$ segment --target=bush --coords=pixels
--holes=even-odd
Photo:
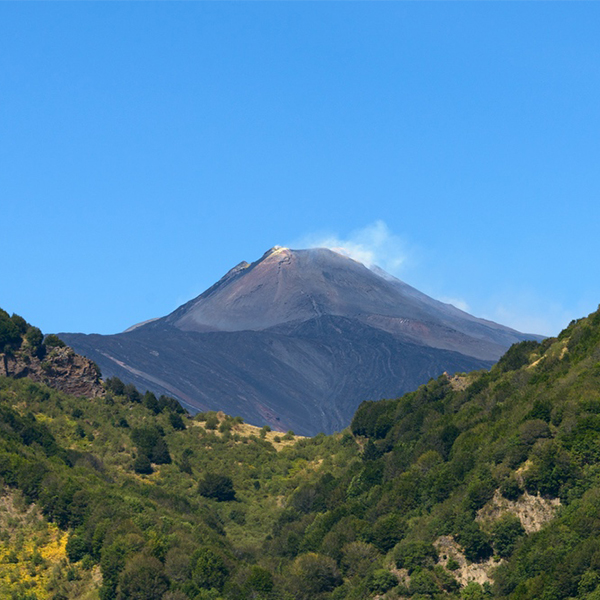
[[[206,420],[205,424],[205,428],[211,430],[216,430],[219,424],[218,416],[214,415],[210,415]]]
[[[229,477],[208,472],[205,474],[198,484],[198,493],[203,496],[209,498],[214,499],[220,502],[225,501],[234,501],[236,496],[232,481]]]
[[[25,336],[26,341],[30,349],[31,354],[37,356],[38,358],[42,358],[44,354],[45,350],[43,343],[44,336],[39,328],[31,326],[28,329]]]
[[[373,526],[369,541],[384,553],[388,552],[401,540],[405,533],[406,529],[406,523],[397,512],[381,516]]]
[[[124,386],[123,393],[130,402],[135,403],[140,403],[142,399],[141,395],[133,384],[128,384]]]
[[[509,557],[512,553],[518,541],[526,533],[519,518],[513,515],[507,514],[497,521],[494,525],[492,532],[492,541],[494,549],[497,555],[503,558]]]
[[[419,541],[403,541],[399,543],[394,551],[394,558],[398,568],[406,568],[410,574],[417,569],[428,566],[432,566],[437,559],[438,554],[434,546],[430,543]]]
[[[82,559],[89,551],[89,544],[83,535],[79,531],[78,533],[73,532],[69,536],[66,546],[66,552],[67,556],[71,562],[76,562]]]
[[[18,324],[14,323],[14,314],[12,320],[4,310],[0,309],[0,352],[5,352],[8,350],[18,349],[20,347],[22,339],[22,333],[19,328]]]
[[[228,576],[229,571],[221,555],[209,548],[203,548],[196,551],[192,557],[192,580],[198,587],[206,589],[214,588],[220,590],[223,586]]]
[[[148,600],[160,600],[168,589],[168,581],[163,571],[163,565],[155,557],[138,554],[129,560],[119,577],[117,600],[127,600],[131,599]]]
[[[459,544],[463,547],[465,556],[470,562],[478,562],[486,559],[493,554],[487,535],[480,529],[478,524],[474,521],[469,521],[465,519],[462,524],[457,524],[459,528],[457,534],[456,538]]]
[[[185,424],[180,414],[171,412],[169,415],[169,420],[172,427],[176,430],[185,430],[186,428]]]
[[[273,587],[273,577],[271,572],[259,566],[252,566],[247,581],[247,585],[253,590],[267,593],[271,591]]]
[[[507,499],[512,501],[516,501],[524,492],[524,490],[516,479],[512,477],[508,477],[501,485],[500,488],[500,492],[503,497]]]
[[[56,334],[50,334],[45,337],[44,342],[43,342],[45,346],[49,348],[61,347],[66,347],[66,345]]]
[[[144,405],[148,409],[155,414],[160,414],[161,410],[159,403],[155,395],[151,391],[146,391],[143,397],[142,401]]]
[[[105,380],[105,386],[107,390],[115,395],[120,396],[124,395],[125,390],[125,386],[123,382],[117,377],[113,377]]]
[[[136,459],[134,463],[134,471],[139,474],[152,474],[153,470],[150,459],[144,454],[140,454]]]
[[[171,464],[171,458],[168,447],[163,437],[164,433],[160,427],[152,426],[140,427],[131,429],[131,438],[137,448],[140,455],[144,455],[152,462],[156,464]]]
[[[398,577],[386,569],[376,569],[369,579],[368,584],[369,590],[376,593],[383,594],[394,587],[398,585]]]
[[[326,592],[330,592],[341,584],[342,580],[334,560],[327,556],[321,555],[314,553],[309,553],[297,557],[290,570],[290,576],[288,580],[288,585],[292,593],[293,597],[299,600],[311,600]]]

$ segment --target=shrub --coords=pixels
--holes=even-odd
[[[434,546],[430,543],[419,541],[401,541],[396,547],[394,551],[394,558],[398,568],[406,568],[410,574],[417,569],[427,566],[432,566],[437,559],[438,554]]]
[[[208,417],[207,418],[205,424],[205,428],[210,430],[214,430],[218,428],[219,422],[218,418],[216,415],[212,415]]]
[[[22,337],[22,333],[18,325],[14,321],[15,314],[12,319],[9,316],[4,310],[0,309],[0,352],[5,352],[8,350],[17,349],[21,345]]]
[[[288,581],[289,586],[293,596],[299,600],[311,600],[320,594],[332,591],[342,583],[342,579],[337,568],[335,561],[327,556],[321,555],[314,553],[309,553],[297,557],[291,568],[291,576]]]
[[[134,471],[139,474],[151,474],[153,471],[152,467],[151,462],[147,455],[141,453],[136,459],[134,463]]]
[[[492,541],[494,549],[497,555],[503,558],[506,558],[511,555],[517,542],[526,533],[519,518],[513,515],[507,514],[497,521],[494,525],[492,532]]]
[[[198,493],[203,496],[209,498],[214,499],[220,502],[225,501],[232,501],[236,499],[236,496],[232,481],[230,477],[208,472],[204,476],[200,481],[198,485]]]
[[[273,577],[270,571],[259,566],[252,566],[247,581],[247,585],[253,590],[267,593],[271,591],[273,587]]]
[[[384,553],[388,552],[401,540],[405,533],[406,529],[406,523],[397,512],[381,516],[374,525],[368,540]]]
[[[163,566],[161,562],[154,557],[138,554],[129,560],[119,577],[117,600],[135,599],[154,600],[160,600],[168,589],[168,581],[163,571]]]
[[[192,580],[198,587],[206,589],[214,588],[218,590],[222,588],[228,576],[229,571],[221,555],[217,553],[210,548],[203,548],[196,551],[192,557]]]
[[[125,387],[124,383],[117,377],[113,377],[105,380],[105,386],[107,390],[118,396],[124,395]]]
[[[66,345],[56,334],[50,334],[45,337],[44,341],[44,345],[49,348],[61,347],[66,347]]]
[[[31,354],[36,356],[41,359],[44,355],[45,349],[43,345],[43,340],[44,336],[39,328],[31,326],[28,329],[26,333],[25,338],[30,350]]]
[[[142,401],[144,405],[148,409],[155,414],[161,413],[161,409],[159,403],[155,395],[151,391],[146,391],[143,397]]]
[[[369,590],[376,593],[383,594],[397,585],[398,585],[398,577],[386,569],[377,569],[372,574],[368,582],[368,586]]]
[[[169,415],[169,420],[172,427],[176,430],[185,430],[186,428],[185,424],[180,414],[171,412]]]
[[[501,485],[500,488],[500,492],[503,497],[507,499],[512,501],[516,501],[524,492],[524,490],[516,479],[512,477],[508,477]]]

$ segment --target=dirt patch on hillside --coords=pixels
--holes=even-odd
[[[504,498],[497,490],[492,499],[483,508],[478,511],[476,519],[478,522],[489,523],[497,520],[503,515],[508,513],[516,516],[520,519],[521,523],[527,534],[538,531],[547,523],[554,518],[556,512],[560,505],[560,499],[547,499],[538,495],[534,496],[526,492],[521,497],[514,501]]]

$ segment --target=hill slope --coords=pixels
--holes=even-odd
[[[239,419],[207,413],[190,420],[170,399],[143,394],[115,379],[107,380],[105,395],[92,399],[76,398],[26,379],[0,378],[0,480],[5,487],[4,506],[34,501],[42,515],[69,535],[54,564],[46,549],[61,537],[46,525],[51,535],[39,540],[39,556],[23,543],[8,560],[12,573],[29,563],[28,583],[39,598],[51,597],[43,565],[56,567],[52,585],[60,586],[63,598],[79,598],[77,581],[91,582],[90,597],[172,600],[257,598],[262,600],[461,599],[509,598],[598,599],[600,592],[600,311],[571,324],[558,338],[515,344],[491,370],[450,377],[443,375],[398,399],[361,404],[348,432],[299,440],[241,426]],[[1,545],[19,538],[17,513],[0,537],[0,555],[7,556],[11,548]],[[8,579],[2,591],[27,593]],[[16,352],[33,354],[35,348],[24,341]]]
[[[312,435],[319,431],[330,432],[346,427],[361,400],[395,397],[444,372],[466,371],[488,367],[514,342],[532,337],[475,317],[430,298],[385,273],[373,271],[358,262],[327,249],[295,250],[275,247],[254,263],[240,263],[207,291],[165,317],[135,326],[123,333],[109,336],[62,333],[58,335],[80,353],[94,360],[106,376],[116,376],[153,391],[173,395],[192,410],[214,409],[240,415],[252,423],[268,422],[274,428]]]

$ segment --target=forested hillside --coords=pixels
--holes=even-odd
[[[237,418],[209,412],[191,418],[171,398],[140,392],[114,378],[105,382],[103,394],[95,398],[75,397],[27,378],[0,377],[0,474],[3,492],[0,508],[0,597],[23,599],[60,598],[236,599],[499,598],[600,599],[600,314],[573,322],[558,338],[517,344],[490,370],[450,377],[443,375],[400,399],[362,403],[349,430],[337,435],[299,438],[245,425]],[[26,341],[26,325],[7,342],[5,333],[16,318],[0,314],[4,353],[40,361],[39,354],[51,354],[53,339],[44,351]]]

